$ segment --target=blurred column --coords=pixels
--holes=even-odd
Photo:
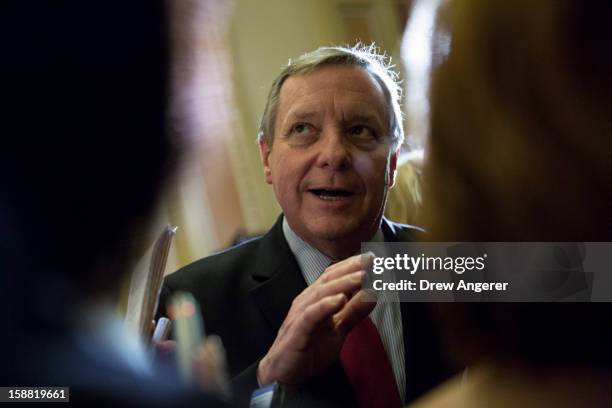
[[[166,205],[169,221],[179,226],[174,247],[173,260],[179,265],[169,265],[169,270],[193,261],[231,243],[236,233],[244,230],[244,219],[231,156],[232,145],[236,142],[233,115],[233,91],[231,79],[232,68],[226,40],[229,16],[232,10],[232,2],[216,0],[180,0],[170,2],[173,55],[171,102],[172,127],[170,131],[176,133],[182,153],[179,177],[167,194]]]

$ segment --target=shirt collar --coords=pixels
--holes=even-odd
[[[332,262],[332,259],[307,243],[294,232],[289,225],[285,217],[283,217],[282,225],[284,236],[292,252],[296,259],[302,273],[308,285],[312,284]],[[384,242],[384,237],[380,226],[372,240],[374,242]]]

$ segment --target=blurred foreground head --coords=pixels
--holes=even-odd
[[[61,319],[63,308],[85,297],[107,292],[119,283],[128,254],[134,250],[128,242],[146,221],[173,155],[166,127],[167,37],[163,1],[147,1],[132,2],[110,1],[99,2],[61,1],[25,2],[10,6],[2,29],[9,32],[4,37],[3,66],[10,71],[5,77],[4,96],[9,108],[3,131],[0,166],[1,189],[0,210],[2,253],[0,258],[4,264],[3,289],[14,298],[9,307],[15,320],[26,310],[54,313]]]
[[[608,42],[612,37],[612,8],[609,4],[552,0],[508,2],[500,0],[449,1],[440,14],[434,44],[434,69],[431,93],[431,130],[426,168],[425,223],[434,241],[611,241],[612,232],[612,61]],[[442,324],[449,341],[449,347],[456,356],[463,353],[464,363],[486,357],[550,368],[557,365],[611,368],[612,358],[609,345],[612,340],[612,320],[608,304],[447,304]]]
[[[516,2],[467,0],[451,2],[439,16],[439,28],[434,45],[434,63],[439,63],[432,80],[431,101],[431,127],[428,174],[431,186],[425,208],[428,226],[436,240],[493,241],[609,241],[612,229],[612,77],[612,58],[608,44],[612,36],[612,7],[608,4],[595,5],[591,2],[546,0],[534,2],[522,1]]]

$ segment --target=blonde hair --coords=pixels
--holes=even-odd
[[[612,35],[612,11],[586,2],[563,0],[514,1],[496,0],[459,0],[442,11],[440,29],[452,32],[450,52],[434,71],[431,94],[431,124],[430,143],[425,167],[424,220],[433,241],[610,241],[612,230],[612,64],[607,44]],[[483,357],[505,360],[504,367],[517,364],[539,364],[546,369],[557,365],[578,365],[609,370],[612,360],[609,344],[612,339],[610,303],[451,303],[438,306],[440,314],[436,316],[452,354],[468,363]]]
[[[424,198],[425,223],[435,240],[530,240],[553,241],[599,240],[610,238],[612,198],[612,68],[607,43],[612,34],[599,9],[575,2],[554,0],[511,2],[500,0],[463,0],[451,3],[440,15],[440,30],[452,30],[450,51],[433,75],[431,95],[431,134],[425,176],[428,188]]]

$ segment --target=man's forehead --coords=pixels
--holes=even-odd
[[[387,105],[381,85],[363,68],[350,65],[332,65],[322,67],[307,73],[293,75],[287,78],[281,88],[279,98],[279,113],[282,112],[285,116],[289,114],[306,117],[320,112],[322,105],[329,101],[341,102],[346,114],[357,116],[369,116],[386,115]]]
[[[376,109],[372,104],[365,101],[362,102],[348,103],[343,104],[336,113],[341,120],[346,122],[353,121],[370,122],[382,125],[381,121],[384,119],[385,111]],[[326,106],[315,102],[297,102],[292,104],[283,112],[281,121],[289,121],[302,120],[304,121],[321,119],[327,112]]]
[[[348,91],[359,92],[370,92],[383,96],[383,91],[382,87],[369,71],[357,65],[343,64],[335,64],[318,67],[311,71],[290,75],[283,83],[280,93],[303,93],[311,91],[315,89],[328,88],[329,86],[337,85]]]

